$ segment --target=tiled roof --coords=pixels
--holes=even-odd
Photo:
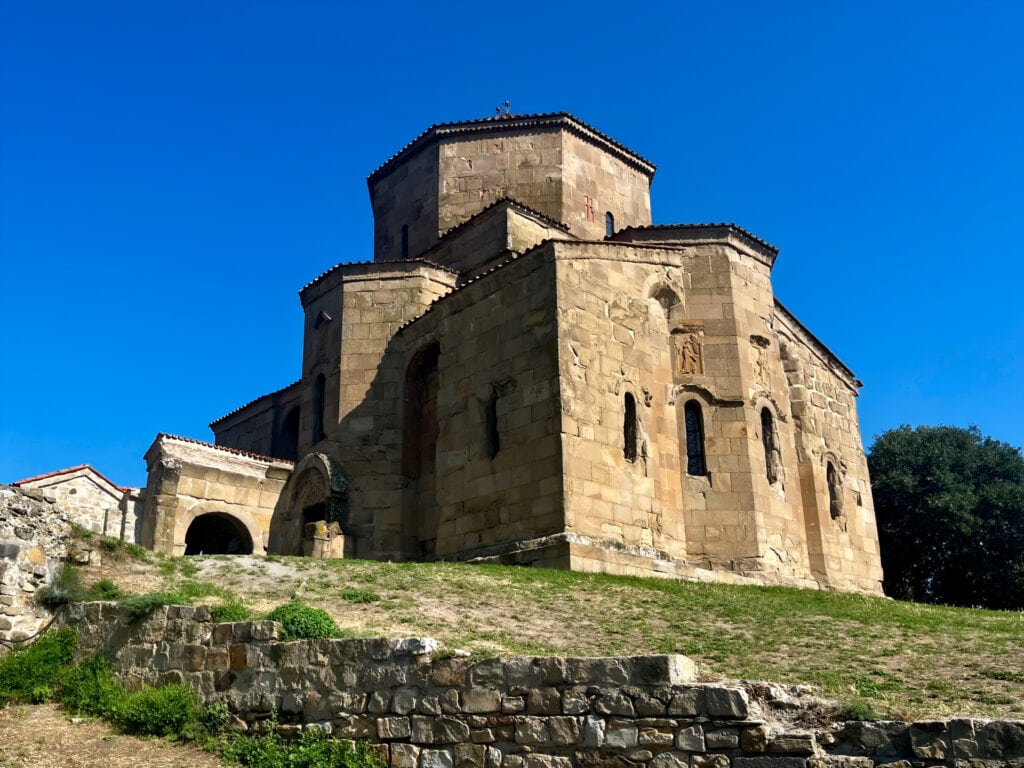
[[[33,482],[60,476],[83,470],[89,470],[101,478],[107,483],[121,491],[127,491],[127,487],[120,486],[112,481],[90,465],[79,465],[64,469],[23,479],[12,483],[13,486],[19,486]]]
[[[276,462],[281,463],[294,464],[295,462],[291,460],[266,456],[225,446],[215,444],[195,439],[167,433],[159,433],[156,437],[156,441],[165,438],[187,443],[194,444],[232,454],[267,462]]]
[[[352,266],[379,266],[385,264],[421,264],[454,274],[459,274],[448,267],[434,263],[422,258],[414,258],[410,259],[406,259],[382,261],[364,260],[359,261],[343,262],[335,265],[319,275],[301,288],[299,292],[300,297],[307,290],[325,278],[336,270],[340,268]]]
[[[522,203],[513,197],[504,196],[499,198],[476,213],[469,219],[445,231],[439,239],[438,244],[449,236],[472,223],[483,214],[504,203],[510,203],[515,207],[543,220],[547,223],[566,232],[569,232],[569,226],[533,208]],[[428,251],[436,247],[435,243]]]
[[[752,241],[757,244],[770,250],[777,254],[779,249],[745,229],[734,223],[699,223],[665,224],[626,227],[614,233],[613,239],[620,234],[632,231],[650,231],[680,229],[700,229],[715,228],[726,229]]]
[[[279,389],[260,396],[236,408],[224,415],[210,422],[208,426],[212,427],[216,424],[241,411],[261,400],[281,393],[300,383],[301,379]]]
[[[397,162],[400,158],[416,151],[439,137],[503,130],[512,130],[563,125],[578,134],[603,144],[650,175],[654,174],[656,166],[647,159],[571,114],[567,112],[499,115],[481,119],[433,124],[370,174],[367,181],[371,188],[374,180]]]

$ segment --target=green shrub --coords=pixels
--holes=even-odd
[[[340,597],[344,600],[356,603],[370,603],[380,601],[380,595],[370,590],[359,588],[349,587],[342,590]]]
[[[127,596],[111,579],[103,579],[90,587],[86,594],[86,599],[107,601],[118,600]]]
[[[267,620],[279,621],[282,625],[285,640],[310,639],[321,639],[333,637],[339,635],[339,630],[335,622],[325,611],[308,606],[298,601],[294,601],[277,607],[266,616]]]
[[[147,688],[128,695],[113,714],[114,721],[125,733],[146,736],[173,736],[188,739],[197,739],[203,735],[205,712],[196,693],[186,684],[173,684],[158,688]]]
[[[0,703],[11,701],[43,702],[52,697],[52,687],[62,668],[71,661],[77,641],[74,630],[63,629],[56,632],[46,633],[26,648],[11,652],[0,660]]]
[[[858,699],[847,703],[840,708],[836,715],[837,721],[868,721],[881,719],[877,711],[872,707],[870,703],[862,699]]]
[[[298,739],[285,739],[273,731],[265,735],[257,737],[236,736],[225,742],[221,749],[221,756],[229,761],[253,768],[278,768],[283,765],[292,768],[380,768],[380,763],[365,743],[359,743],[354,746],[347,742],[328,738],[315,728],[303,731]]]
[[[141,560],[148,560],[148,551],[143,547],[137,544],[125,541],[118,538],[106,536],[100,536],[99,541],[100,547],[108,554],[112,555],[117,559],[121,559],[125,557]]]
[[[79,602],[86,599],[86,591],[81,584],[79,570],[71,564],[64,564],[51,583],[37,591],[35,595],[35,601],[49,610],[53,610],[73,602]]]
[[[124,703],[128,695],[122,685],[114,679],[106,657],[95,656],[77,665],[65,669],[59,678],[57,686],[57,697],[71,714],[113,718]]]
[[[211,607],[211,613],[213,621],[217,623],[247,621],[253,617],[253,612],[238,599],[227,601]]]
[[[119,602],[127,610],[127,619],[129,623],[134,623],[148,616],[152,611],[161,606],[178,604],[177,596],[170,593],[157,592],[125,598]]]

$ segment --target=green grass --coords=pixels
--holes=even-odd
[[[325,609],[337,621],[341,636],[433,636],[449,651],[467,648],[477,659],[497,655],[562,655],[593,656],[676,653],[692,656],[708,679],[753,679],[789,684],[809,684],[854,712],[911,718],[956,715],[1024,717],[1024,613],[931,606],[864,596],[776,587],[733,586],[516,567],[333,560],[272,556],[253,562],[227,557],[163,558],[147,566],[162,573],[164,598],[171,602],[216,604],[224,621],[250,615],[250,605],[264,611],[299,596],[308,606]],[[265,580],[269,567],[291,567],[291,572]]]
[[[876,597],[777,587],[732,586],[515,567],[370,562],[276,557],[275,562],[296,565],[295,583],[305,580],[308,604],[329,609],[345,631],[347,621],[357,621],[359,634],[421,634],[435,637],[447,648],[467,648],[478,657],[494,655],[628,655],[646,653],[681,653],[693,657],[707,676],[728,679],[754,679],[815,686],[823,695],[836,699],[853,713],[914,717],[962,714],[1024,718],[1024,614],[904,603]],[[427,604],[439,605],[439,610],[424,611]]]

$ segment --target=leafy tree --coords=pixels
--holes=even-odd
[[[1005,609],[1024,609],[1024,458],[1016,447],[981,435],[977,428],[902,426],[877,436],[868,456],[885,579],[884,588],[889,596],[917,601]]]

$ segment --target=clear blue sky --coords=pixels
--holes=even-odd
[[[864,440],[901,423],[970,425],[1019,447],[1024,443],[1024,327],[1020,272],[1024,176],[1024,11],[1022,2],[510,2],[63,2],[0,0],[0,482],[89,462],[120,484],[145,484],[143,454],[159,430],[212,440],[207,422],[300,376],[300,286],[337,262],[372,258],[372,221],[364,177],[431,123],[488,116],[507,98],[515,112],[569,111],[657,163],[652,206],[657,223],[733,221],[781,248],[773,278],[777,296],[865,381],[859,404]]]

